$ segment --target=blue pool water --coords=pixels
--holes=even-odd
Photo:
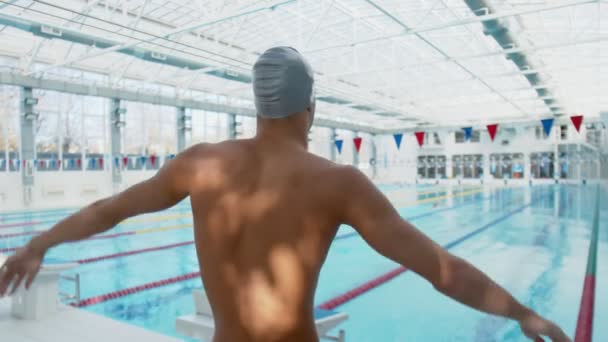
[[[595,197],[595,187],[558,185],[514,188],[448,188],[436,186],[384,186],[380,187],[398,208],[400,213],[436,241],[483,270],[522,301],[561,325],[570,336],[574,334],[585,272]],[[427,282],[407,272],[337,308],[349,314],[349,320],[339,328],[346,329],[348,341],[519,341],[525,340],[514,323],[471,310],[439,294]],[[196,271],[198,267],[194,247],[190,245],[102,261],[80,266],[74,271],[80,273],[82,297],[86,298]],[[74,260],[193,240],[188,203],[182,203],[172,209],[124,223],[109,233],[147,230],[152,232],[101,240],[92,240],[61,246],[51,251],[48,257],[69,260]],[[194,313],[191,290],[202,286],[198,278],[89,306],[87,310],[176,337],[174,326],[176,316]],[[399,266],[375,253],[350,227],[342,227],[330,250],[329,255],[321,273],[316,298],[317,305]],[[594,337],[598,341],[608,341],[608,330],[601,328],[608,319],[608,224],[600,221]],[[0,214],[0,234],[42,230],[74,210]],[[29,237],[0,238],[0,248],[19,246],[28,241]],[[601,221],[608,215],[608,195],[602,191]],[[25,227],[1,226],[33,220],[42,223]],[[69,284],[62,284],[63,290],[69,290]]]

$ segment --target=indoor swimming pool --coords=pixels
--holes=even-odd
[[[542,185],[527,187],[495,187],[463,186],[447,187],[436,185],[402,186],[393,185],[380,187],[399,210],[400,214],[437,242],[480,268],[527,305],[561,325],[571,337],[575,330],[586,268],[596,196],[596,185]],[[75,261],[81,264],[71,273],[80,275],[80,295],[82,307],[90,311],[165,334],[180,337],[175,331],[175,321],[178,316],[194,313],[191,290],[201,287],[193,238],[189,203],[184,202],[168,210],[131,219],[108,232],[85,241],[60,246],[48,252],[48,258]],[[523,341],[524,337],[514,323],[471,310],[439,294],[426,282],[410,272],[405,272],[333,309],[348,314],[350,318],[339,327],[346,330],[347,341]],[[319,305],[396,269],[398,265],[374,252],[351,227],[341,227],[330,250],[320,276],[315,303]],[[75,209],[0,213],[0,251],[9,253]],[[608,233],[605,219],[600,219],[596,288],[594,341],[608,341],[608,333],[602,323],[608,321]],[[601,218],[608,214],[607,191],[601,189]],[[137,287],[132,294],[110,298],[106,294]],[[73,292],[73,283],[61,283],[62,291]]]

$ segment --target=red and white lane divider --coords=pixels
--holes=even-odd
[[[405,272],[407,269],[403,267],[399,267],[395,269],[369,281],[365,282],[365,283],[342,294],[323,303],[318,306],[319,308],[327,310],[332,310],[372,289],[381,285],[391,280],[401,274]]]
[[[161,246],[153,247],[142,249],[123,252],[112,254],[82,259],[74,261],[80,264],[84,264],[96,262],[111,259],[140,254],[144,253],[157,251],[186,246],[194,244],[194,241],[187,241],[178,243]]]
[[[184,281],[200,277],[200,272],[194,272],[179,276],[165,279],[117,291],[93,297],[82,300],[74,305],[78,307],[84,307],[100,303],[114,299],[141,292],[151,289],[160,287]]]
[[[128,256],[157,251],[186,246],[194,244],[194,241],[187,241],[178,243],[160,246],[128,251],[113,254],[105,255],[94,257],[75,260],[73,262],[81,264],[85,264],[100,261],[116,258]],[[0,249],[0,253],[6,253],[13,252],[21,247],[12,247]]]

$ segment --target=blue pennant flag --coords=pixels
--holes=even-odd
[[[16,170],[20,170],[21,162],[21,160],[20,159],[16,159],[15,168]]]
[[[114,159],[114,163],[116,168],[120,168],[119,167],[120,160],[119,157],[115,157]]]
[[[335,145],[339,153],[341,154],[343,144],[343,140],[335,140]]]
[[[50,159],[50,165],[51,169],[55,169],[56,167],[56,162],[53,158],[51,161]]]
[[[145,165],[146,161],[146,156],[141,156],[140,159],[141,164],[144,165]]]
[[[471,137],[472,133],[472,127],[465,127],[463,128],[465,136],[465,141],[469,141]]]
[[[4,159],[0,159],[0,169],[4,170],[5,166],[6,163]]]
[[[402,143],[403,134],[401,133],[396,133],[398,134],[394,134],[394,139],[397,146],[397,149],[400,149],[401,141]]]
[[[91,168],[94,169],[96,168],[96,164],[97,164],[96,158],[89,159],[91,160]]]
[[[70,168],[74,168],[75,166],[75,161],[74,159],[70,159],[69,162],[69,164]]]
[[[545,119],[541,120],[542,125],[546,136],[549,136],[554,122],[554,119],[552,118],[548,118],[550,119]]]

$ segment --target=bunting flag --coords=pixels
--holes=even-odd
[[[546,136],[549,136],[553,126],[554,120],[553,118],[548,118],[550,119],[545,119],[541,120],[542,125]]]
[[[471,137],[473,128],[471,127],[465,127],[463,128],[462,128],[464,132],[465,136],[465,141],[469,141]]]
[[[91,169],[96,169],[96,160],[95,158],[92,158],[90,159]]]
[[[394,139],[398,150],[400,149],[401,141],[402,143],[403,134],[401,133],[396,133],[398,134],[394,134]]]
[[[494,141],[495,137],[497,132],[498,124],[490,124],[492,125],[487,125],[487,129],[492,141]]]
[[[580,133],[580,128],[583,121],[583,115],[578,115],[576,116],[571,116],[570,118],[578,133],[579,131]]]
[[[156,155],[152,155],[148,158],[150,158],[150,162],[153,167],[155,166],[156,160],[157,159]]]
[[[27,160],[24,159],[22,162],[23,164],[24,169],[26,166]]]
[[[120,164],[120,160],[119,157],[115,157],[114,160],[114,162],[115,168],[119,168]]]
[[[50,165],[51,169],[55,169],[56,167],[56,162],[53,158],[50,162]]]
[[[19,170],[21,165],[21,163],[19,159],[16,159],[15,166],[16,170]]]
[[[123,168],[126,168],[128,166],[129,162],[129,158],[128,156],[124,156],[123,159]]]
[[[13,169],[12,168],[14,167],[14,163],[13,159],[9,159],[9,168]]]
[[[76,158],[76,164],[78,169],[81,169],[82,161],[79,157],[77,160]]]
[[[423,132],[415,132],[415,135],[418,143],[420,147],[422,146],[424,142],[425,132],[421,131]]]
[[[41,161],[39,161],[36,159],[34,159],[33,164],[33,168],[40,168],[41,166]]]
[[[170,160],[174,159],[176,155],[175,154],[171,154],[170,156],[169,154],[169,160]]]
[[[355,146],[356,151],[359,152],[361,147],[362,142],[362,138],[360,137],[356,137],[352,139],[354,140],[353,141]]]
[[[57,161],[57,168],[60,169],[61,169],[61,166],[62,162],[59,158]]]
[[[69,159],[68,164],[70,169],[73,169],[75,166],[75,160],[73,159]]]
[[[340,155],[342,150],[343,144],[343,140],[335,140],[335,145],[339,153]]]
[[[104,158],[102,157],[101,156],[98,160],[98,164],[100,169],[103,169],[104,167]]]
[[[145,156],[141,156],[140,159],[140,163],[143,165],[145,165],[147,157]]]
[[[5,159],[0,159],[0,169],[3,170],[5,169],[5,165],[6,165]]]

